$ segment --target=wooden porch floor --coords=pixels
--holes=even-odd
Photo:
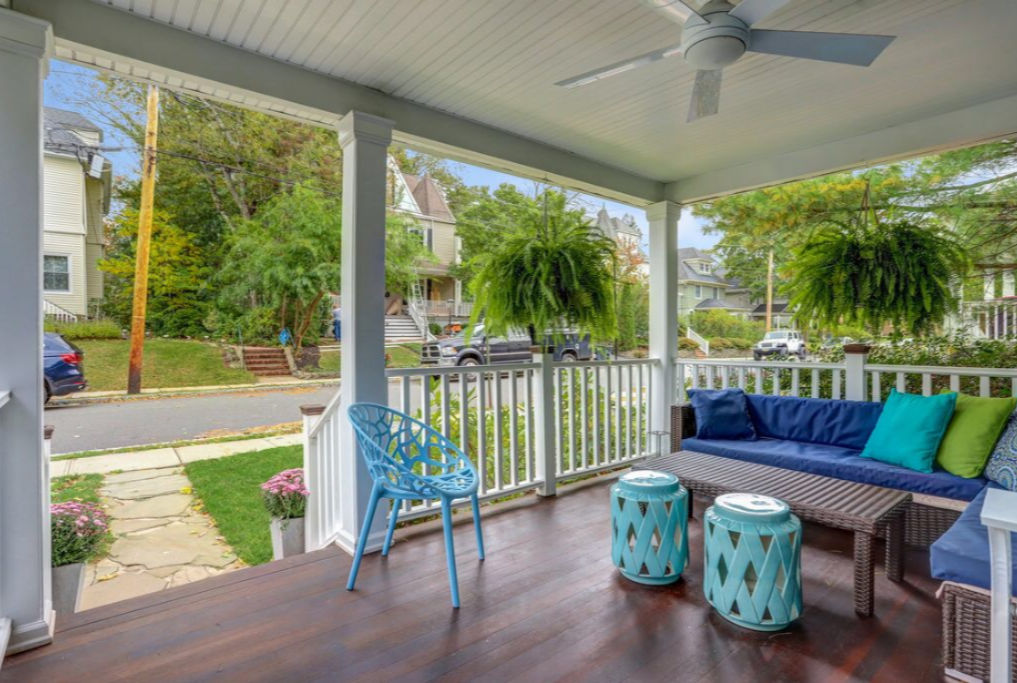
[[[690,524],[692,561],[684,579],[671,587],[647,588],[621,579],[610,562],[608,487],[601,483],[549,500],[527,499],[513,509],[484,519],[488,559],[479,564],[470,526],[456,526],[462,609],[450,608],[441,533],[420,533],[396,545],[387,561],[377,555],[365,559],[356,592],[344,591],[350,558],[332,548],[76,614],[59,624],[54,644],[6,659],[0,681],[218,680],[483,680],[810,681],[851,680],[924,681],[940,679],[940,611],[925,552],[911,551],[904,584],[893,584],[877,573],[876,617],[862,620],[853,613],[851,535],[809,524],[803,556],[805,612],[801,621],[786,633],[770,634],[742,631],[711,612],[701,592],[701,541],[699,516]]]

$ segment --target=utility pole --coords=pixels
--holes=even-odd
[[[147,102],[147,116],[144,147],[135,275],[133,293],[131,339],[129,361],[128,394],[138,394],[141,390],[141,381],[147,298],[148,273],[154,198],[156,163],[159,91],[157,86],[149,85]]]
[[[772,247],[768,254],[767,286],[766,303],[766,313],[765,328],[767,332],[771,331],[772,323],[773,284],[773,265],[774,253]]]

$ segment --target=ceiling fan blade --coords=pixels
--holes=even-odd
[[[870,65],[895,38],[896,36],[768,30],[751,30],[749,51],[784,56],[864,66]]]
[[[789,2],[789,0],[742,0],[729,14],[734,17],[751,26],[771,15]]]
[[[688,4],[682,0],[644,0],[648,5],[678,24],[703,24],[708,23],[701,15]]]
[[[722,70],[701,70],[697,72],[688,114],[687,122],[692,122],[700,118],[718,114]]]
[[[660,60],[669,57],[682,54],[680,44],[659,49],[630,59],[614,63],[555,83],[555,85],[567,88],[573,88],[589,84]]]

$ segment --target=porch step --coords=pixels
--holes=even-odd
[[[283,348],[259,347],[243,347],[244,366],[256,376],[276,376],[291,375],[290,368]]]

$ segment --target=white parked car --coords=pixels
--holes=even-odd
[[[781,357],[796,356],[801,359],[806,358],[807,350],[805,340],[800,332],[789,330],[775,330],[765,334],[763,339],[755,344],[753,348],[753,356],[755,360],[759,360],[766,356],[776,355]]]

